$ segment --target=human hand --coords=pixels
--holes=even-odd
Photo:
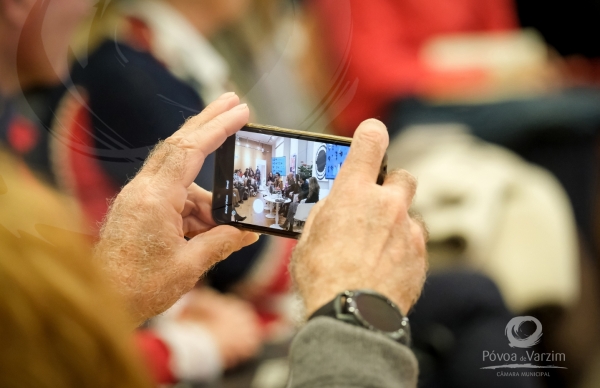
[[[372,289],[390,298],[406,314],[418,297],[423,285],[427,268],[425,244],[425,230],[422,223],[410,217],[408,211],[416,189],[416,180],[404,170],[390,172],[381,186],[376,184],[381,163],[389,141],[386,127],[378,120],[366,120],[356,130],[349,153],[328,196],[313,208],[304,228],[302,236],[292,255],[291,271],[294,282],[304,302],[307,316],[334,298],[336,294],[349,289]]]
[[[234,296],[220,294],[207,288],[193,290],[186,295],[186,302],[179,315],[179,319],[192,321],[200,324],[210,331],[218,346],[222,357],[223,365],[227,368],[231,368],[249,359],[258,353],[263,339],[257,315],[250,304]]]
[[[215,150],[231,135],[248,122],[249,111],[246,105],[239,105],[239,97],[229,92],[208,106],[203,112],[187,121],[181,128],[170,137],[156,146],[135,178],[124,187],[111,206],[100,233],[100,239],[95,250],[95,256],[102,264],[116,288],[125,298],[135,322],[139,323],[166,310],[184,294],[193,288],[198,279],[213,265],[235,251],[256,241],[259,237],[254,233],[245,232],[230,226],[216,226],[211,214],[212,195],[193,183],[201,168],[206,156]],[[185,241],[184,236],[191,237],[189,241]]]

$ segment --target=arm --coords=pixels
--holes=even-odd
[[[372,332],[325,317],[320,317],[310,321],[301,331],[292,342],[290,363],[291,369],[289,388],[352,387],[402,388],[416,386],[418,371],[417,361],[409,348]]]
[[[388,174],[381,186],[376,182],[388,142],[387,129],[377,120],[367,120],[357,129],[348,156],[328,197],[314,206],[307,221],[301,238],[293,253],[290,271],[308,316],[344,290],[369,289],[389,297],[403,312],[407,313],[418,297],[423,285],[427,266],[424,228],[422,224],[407,214],[416,189],[416,180],[405,171],[394,171]],[[381,334],[327,317],[320,317],[309,321],[294,340],[291,352],[291,387],[416,387],[417,364],[412,352],[406,347]],[[357,196],[347,194],[360,191],[363,195]]]

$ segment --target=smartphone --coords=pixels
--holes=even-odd
[[[223,225],[231,225],[251,231],[298,239],[301,235],[305,221],[316,203],[328,195],[343,164],[350,148],[351,139],[342,137],[285,129],[265,125],[249,124],[228,139],[216,152],[212,213],[215,223]]]

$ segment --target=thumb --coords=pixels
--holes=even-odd
[[[209,270],[212,266],[228,257],[232,253],[239,250],[244,247],[250,245],[258,240],[258,236],[256,233],[243,231],[231,226],[222,225],[215,227],[204,233],[200,234],[189,240],[180,253],[183,260],[191,264],[202,274]]]

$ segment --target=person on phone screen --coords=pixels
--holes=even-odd
[[[307,197],[304,203],[317,203],[319,200],[320,187],[316,178],[312,177],[308,179],[308,192]],[[286,220],[282,226],[285,229],[292,231],[293,229],[294,217],[296,213],[299,203],[295,202],[294,203],[290,203],[286,218]]]

